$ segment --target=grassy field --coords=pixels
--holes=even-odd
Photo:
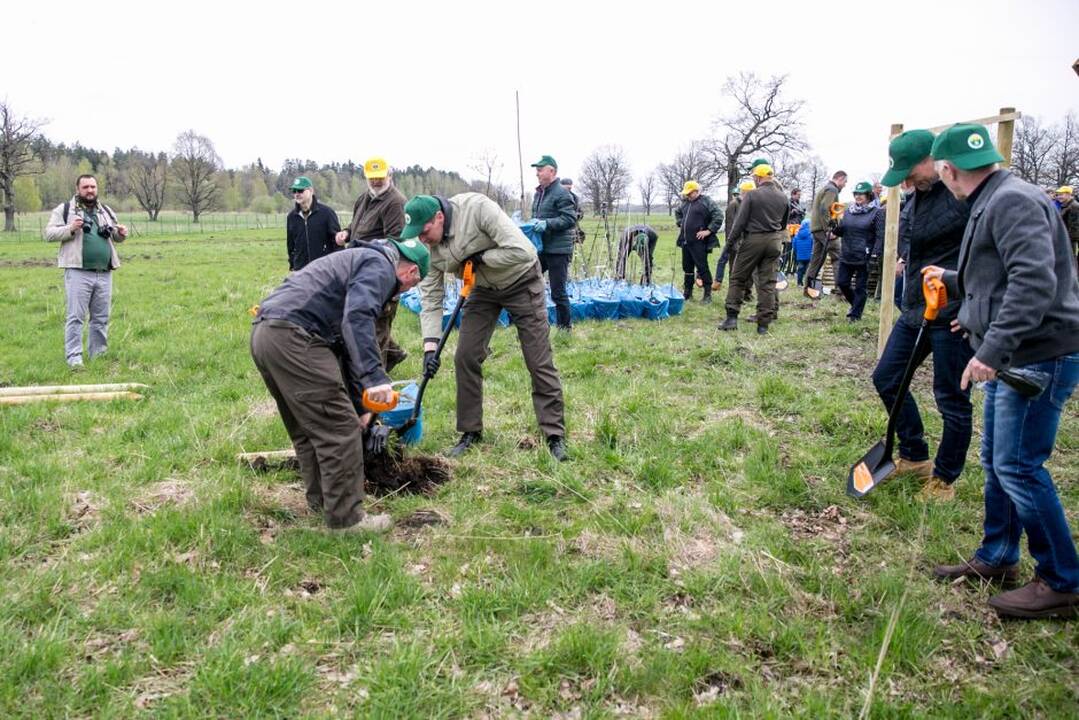
[[[926,573],[933,563],[966,557],[980,538],[981,473],[973,447],[955,504],[922,506],[914,480],[896,480],[860,505],[842,493],[848,466],[882,434],[886,419],[869,381],[876,343],[874,319],[848,326],[835,299],[810,307],[790,289],[772,335],[716,332],[723,305],[688,304],[684,315],[667,321],[586,322],[554,345],[565,388],[572,463],[552,462],[536,432],[522,359],[512,330],[498,330],[486,368],[487,445],[454,465],[454,479],[431,497],[397,496],[377,501],[398,523],[387,537],[329,537],[305,507],[295,474],[282,470],[258,475],[234,462],[236,452],[287,447],[287,436],[248,355],[249,308],[280,281],[286,270],[281,230],[134,238],[120,249],[124,264],[116,276],[109,352],[76,378],[80,383],[138,381],[152,386],[141,402],[0,407],[0,717],[584,717],[796,717],[953,718],[1076,717],[1079,712],[1079,623],[1001,623],[986,607],[989,589],[934,583]],[[0,238],[0,296],[9,319],[0,326],[0,384],[71,382],[62,354],[63,290],[53,245]],[[1079,528],[1079,403],[1067,408],[1052,464],[1073,528]],[[427,396],[423,452],[439,452],[454,440],[452,352]],[[419,349],[418,320],[402,310],[395,333],[408,349]],[[667,283],[673,240],[667,229],[657,253],[658,279]],[[914,390],[924,408],[932,405],[927,369]],[[418,351],[394,375],[416,375]],[[928,413],[929,432],[939,438],[940,417]]]

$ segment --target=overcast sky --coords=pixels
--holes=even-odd
[[[1069,110],[1079,110],[1079,78],[1069,67],[1079,56],[1079,0],[1010,1],[742,2],[471,2],[271,2],[45,2],[5,6],[1,94],[21,113],[50,120],[44,131],[50,139],[105,149],[168,150],[179,132],[190,127],[212,139],[227,166],[236,167],[261,159],[275,169],[289,156],[328,162],[382,155],[396,168],[419,163],[479,177],[467,168],[477,152],[490,147],[503,159],[502,181],[519,184],[513,91],[520,90],[522,142],[527,186],[536,184],[528,164],[543,154],[554,155],[564,176],[575,177],[585,156],[601,144],[621,144],[638,178],[709,130],[723,103],[724,78],[739,71],[789,75],[789,96],[805,100],[807,140],[830,169],[845,168],[855,180],[886,170],[888,126],[899,121],[911,128],[991,115],[1006,105],[1055,123]]]

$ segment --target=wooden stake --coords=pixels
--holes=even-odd
[[[877,359],[881,357],[894,323],[894,302],[895,268],[897,257],[900,205],[900,186],[888,187],[886,211],[885,241],[882,260],[881,285],[881,297],[878,336]],[[889,141],[903,132],[903,124],[892,124]]]
[[[1003,119],[998,123],[997,134],[997,149],[1004,159],[1000,166],[1007,168],[1011,166],[1013,140],[1015,119]],[[1019,117],[1014,108],[1000,108],[1000,115],[1002,118],[1013,115]]]
[[[78,393],[48,394],[26,395],[12,395],[0,397],[0,406],[9,405],[19,405],[37,402],[62,402],[85,401],[104,401],[118,399],[128,399],[137,400],[143,398],[139,394],[131,392],[82,392]]]
[[[236,457],[238,461],[250,463],[258,460],[269,461],[280,461],[295,457],[295,452],[292,448],[285,450],[276,450],[239,453]]]
[[[47,395],[81,393],[95,393],[147,389],[147,385],[139,383],[113,383],[111,384],[73,385],[43,386],[7,387],[0,388],[0,397],[38,395]]]

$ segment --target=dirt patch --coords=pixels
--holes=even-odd
[[[138,514],[151,514],[163,507],[170,506],[183,507],[194,501],[196,495],[188,482],[173,478],[152,485],[143,493],[130,502]]]
[[[664,544],[668,552],[668,571],[671,577],[676,577],[686,571],[712,564],[723,552],[729,552],[732,546],[739,544],[744,536],[744,532],[736,526],[726,514],[712,506],[707,499],[698,493],[676,489],[666,494],[655,506],[663,525]]]
[[[418,529],[424,527],[436,525],[443,525],[449,523],[449,518],[446,514],[434,509],[421,509],[412,513],[400,521],[398,525],[404,528]]]
[[[452,477],[449,464],[440,457],[412,454],[406,455],[398,445],[381,454],[365,457],[366,488],[369,493],[375,496],[402,493],[431,493],[440,485],[449,481]]]
[[[37,258],[36,259],[14,260],[0,260],[0,268],[20,268],[43,267],[56,267],[56,261]]]
[[[87,639],[83,647],[83,659],[88,662],[97,662],[126,649],[138,640],[140,631],[136,628],[123,631],[116,634],[94,634]]]
[[[82,532],[91,528],[99,522],[101,509],[104,505],[104,500],[93,491],[78,491],[69,507],[66,519],[68,523],[72,525],[76,532]]]
[[[271,399],[267,399],[253,404],[249,412],[252,417],[263,419],[266,418],[275,418],[278,414],[278,409],[275,401]]]
[[[853,528],[851,523],[839,506],[832,505],[816,512],[809,512],[799,509],[785,510],[778,518],[788,528],[794,538],[800,540],[816,538],[822,539],[834,545],[839,556],[847,557],[850,543],[848,535]]]

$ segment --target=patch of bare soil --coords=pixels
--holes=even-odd
[[[677,577],[686,571],[709,565],[743,539],[745,533],[736,526],[724,512],[714,507],[703,495],[680,488],[667,493],[655,506],[663,525],[664,544],[668,554],[668,571],[671,577]]]
[[[195,495],[194,491],[188,482],[175,478],[171,478],[155,484],[137,497],[131,500],[131,504],[138,514],[151,514],[166,506],[182,507],[194,501]]]
[[[92,491],[78,491],[70,505],[66,516],[67,522],[73,526],[77,532],[82,532],[96,525],[100,518],[100,513],[105,501]]]
[[[56,267],[56,261],[47,259],[35,258],[20,260],[0,260],[0,268],[7,268],[11,267],[16,268],[45,267]]]
[[[835,546],[837,554],[842,558],[848,555],[850,542],[848,536],[853,527],[851,522],[838,505],[831,505],[819,511],[807,512],[801,509],[787,509],[778,518],[789,530],[794,538],[801,540],[817,538],[825,540]]]
[[[365,456],[365,470],[366,488],[369,493],[376,496],[401,493],[431,493],[440,485],[450,480],[452,476],[449,463],[440,457],[415,454],[405,454],[399,445],[392,445],[385,453]]]
[[[275,418],[278,414],[278,409],[274,399],[267,399],[262,401],[254,403],[251,407],[250,414],[253,417],[262,419],[267,418]]]

